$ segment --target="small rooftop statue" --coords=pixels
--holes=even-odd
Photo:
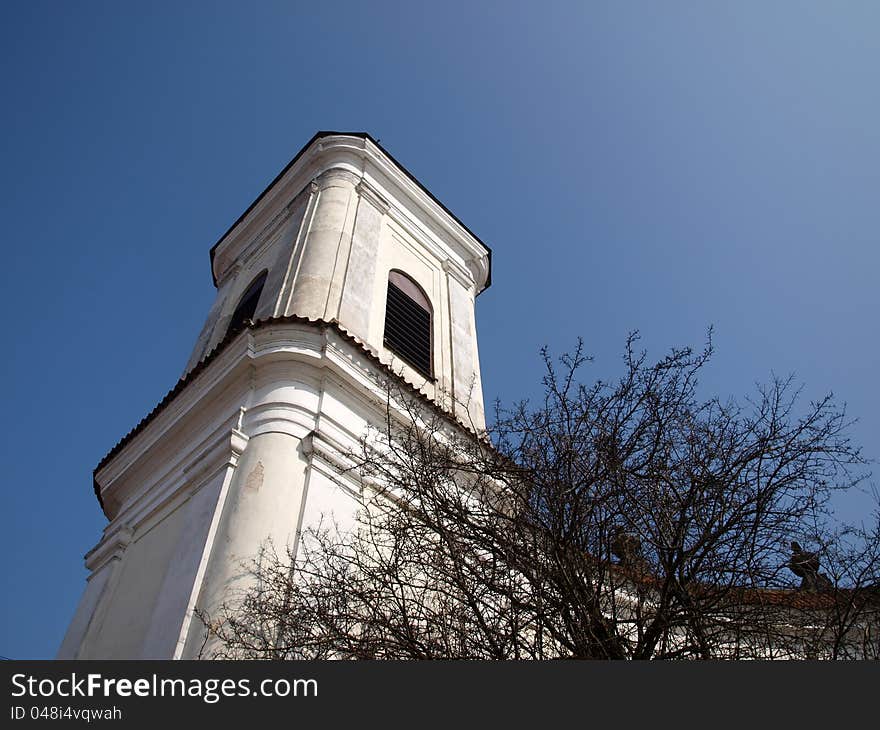
[[[805,552],[797,541],[791,541],[792,555],[788,563],[789,569],[801,578],[800,590],[815,592],[828,590],[832,588],[832,581],[824,574],[819,572],[819,561],[817,552]]]
[[[644,567],[644,561],[641,548],[641,540],[637,534],[625,530],[622,526],[618,526],[615,531],[613,538],[610,545],[612,553],[624,567],[632,568],[639,567]]]

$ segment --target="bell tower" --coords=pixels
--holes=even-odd
[[[358,487],[344,473],[345,456],[371,424],[382,422],[387,405],[381,384],[392,378],[431,408],[444,412],[454,427],[480,433],[485,425],[474,312],[475,297],[490,284],[491,251],[367,133],[318,132],[211,249],[211,268],[217,294],[180,380],[153,410],[105,456],[94,472],[95,493],[109,521],[98,544],[85,557],[90,576],[57,658],[194,658],[204,636],[193,609],[215,607],[242,585],[242,563],[255,557],[267,537],[277,546],[294,545],[301,529],[332,512],[337,519],[350,519],[360,502]]]

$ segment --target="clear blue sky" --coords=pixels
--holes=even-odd
[[[874,2],[396,2],[3,2],[0,6],[2,197],[3,380],[2,503],[3,616],[0,625],[0,654],[16,658],[53,657],[84,586],[83,554],[97,542],[105,522],[92,493],[91,470],[104,454],[158,402],[179,376],[214,295],[207,250],[302,145],[319,129],[367,130],[494,250],[494,285],[477,300],[485,399],[512,400],[538,392],[541,345],[562,351],[580,334],[596,357],[595,374],[616,373],[626,332],[639,328],[651,353],[660,356],[672,345],[701,344],[708,324],[715,325],[718,354],[704,381],[707,392],[741,396],[772,372],[795,373],[810,398],[831,390],[861,419],[851,433],[871,457],[880,455],[878,312],[880,308],[880,5]],[[852,499],[841,508],[856,518],[867,502]]]

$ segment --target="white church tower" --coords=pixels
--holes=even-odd
[[[370,424],[382,422],[386,406],[381,384],[390,378],[476,433],[485,427],[474,313],[475,297],[490,284],[490,250],[366,133],[320,132],[304,147],[210,251],[217,296],[180,381],[143,420],[112,449],[94,471],[94,491],[109,521],[100,540],[84,559],[90,576],[57,658],[195,658],[204,633],[193,609],[219,605],[241,579],[243,561],[255,556],[267,537],[277,545],[294,544],[299,531],[326,513],[351,516],[358,507],[359,493],[339,478],[339,466]]]

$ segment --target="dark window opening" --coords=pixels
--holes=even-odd
[[[239,331],[244,328],[246,322],[252,319],[256,310],[267,276],[267,272],[263,271],[251,284],[242,296],[232,316],[227,330],[227,334]]]
[[[384,344],[427,378],[432,378],[431,349],[431,311],[430,302],[417,284],[400,272],[392,271],[389,276],[384,337]]]

